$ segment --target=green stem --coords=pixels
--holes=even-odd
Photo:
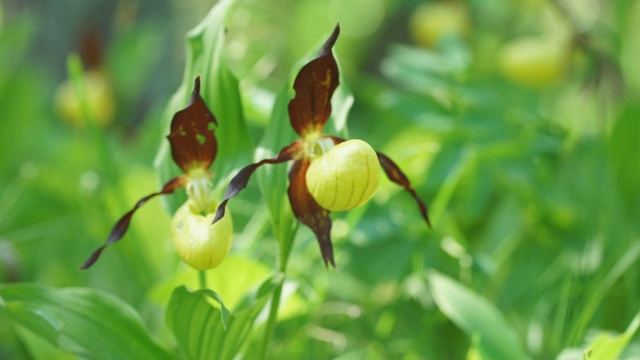
[[[201,289],[206,289],[207,287],[206,271],[204,270],[198,270],[198,274],[199,286]]]
[[[284,282],[286,277],[286,270],[290,253],[292,248],[293,236],[294,238],[296,232],[295,230],[288,234],[286,241],[280,242],[280,252],[278,269],[282,276],[280,282],[274,291],[272,296],[268,318],[264,333],[259,348],[259,359],[266,359],[270,342],[273,336],[274,331],[277,324],[277,315],[280,304]]]
[[[284,283],[285,277],[283,276],[280,282],[274,291],[273,295],[272,295],[268,319],[262,340],[260,346],[259,355],[260,353],[260,359],[266,359],[270,342],[274,332],[277,321],[277,314],[279,307]]]

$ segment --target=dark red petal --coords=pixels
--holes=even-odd
[[[389,179],[402,187],[409,192],[416,201],[418,205],[423,218],[424,218],[430,228],[431,224],[429,219],[428,214],[427,208],[423,201],[418,197],[414,189],[412,188],[408,179],[406,176],[393,161],[383,154],[377,151],[378,158],[380,163]]]
[[[110,244],[120,240],[125,234],[129,226],[132,217],[136,210],[146,203],[150,199],[158,195],[174,193],[173,192],[178,188],[185,186],[185,179],[182,175],[174,178],[165,184],[160,192],[157,192],[146,196],[139,200],[134,207],[118,220],[112,229],[104,245],[103,245],[96,250],[91,255],[79,269],[86,269],[93,265],[98,259],[103,250]]]
[[[335,264],[330,234],[332,223],[329,215],[329,211],[323,208],[314,200],[307,187],[306,180],[306,173],[310,163],[308,157],[300,160],[295,161],[289,173],[290,184],[288,189],[288,193],[293,212],[298,220],[309,227],[315,234],[320,247],[321,252],[326,268],[330,264],[335,268]]]
[[[297,76],[293,86],[296,93],[295,97],[290,101],[288,109],[292,128],[300,135],[304,137],[307,133],[320,133],[331,113],[331,98],[339,83],[339,73],[337,64],[332,52],[332,48],[336,41],[340,30],[339,25],[337,25],[330,37],[326,41],[317,57],[303,67]]]
[[[195,81],[194,89],[188,106],[174,115],[171,125],[171,132],[167,137],[170,143],[172,152],[172,156],[176,164],[185,172],[195,168],[208,169],[214,160],[217,152],[217,144],[214,133],[214,130],[217,125],[217,121],[199,94],[200,86],[200,77],[198,76]]]
[[[271,159],[265,159],[253,164],[251,164],[241,169],[233,178],[230,182],[225,192],[223,201],[219,205],[212,223],[215,223],[223,217],[225,213],[225,209],[229,199],[235,196],[246,187],[251,176],[257,168],[265,164],[275,164],[285,162],[293,159],[301,153],[302,149],[302,142],[296,140],[294,143],[282,149],[277,156]]]

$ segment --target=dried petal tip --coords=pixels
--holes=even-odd
[[[431,227],[430,218],[429,220],[427,208],[423,201],[420,199],[414,189],[412,188],[408,179],[406,176],[394,162],[385,155],[377,151],[378,158],[388,178],[393,182],[403,187],[413,197],[417,204],[420,210],[421,214],[423,218],[426,222],[429,227]]]
[[[194,89],[192,95],[192,99],[194,96],[198,96],[200,92],[200,86],[201,84],[200,75],[198,75],[195,80],[194,83]]]
[[[329,54],[331,51],[336,42],[340,32],[340,26],[338,22],[335,27],[332,33],[329,37],[325,42],[319,52],[318,57],[320,57]]]

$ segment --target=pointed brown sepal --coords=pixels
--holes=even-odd
[[[104,245],[103,245],[96,250],[91,255],[79,269],[86,269],[93,265],[98,259],[104,249],[109,245],[121,239],[125,234],[129,226],[132,217],[136,210],[145,204],[149,200],[157,195],[170,194],[174,192],[178,188],[185,187],[186,183],[186,180],[184,176],[179,176],[174,178],[165,184],[160,192],[153,193],[142,198],[138,201],[134,207],[118,220],[112,229]]]
[[[293,87],[296,93],[295,97],[290,102],[288,108],[292,128],[300,135],[304,137],[311,133],[321,133],[323,128],[331,113],[331,98],[339,83],[339,73],[337,64],[332,52],[332,48],[336,41],[340,31],[338,24],[321,49],[317,57],[305,65],[300,71],[295,80]]]
[[[204,102],[199,93],[200,89],[200,77],[198,76],[195,81],[194,89],[190,99],[189,105],[184,109],[177,112],[174,116],[172,120],[170,133],[167,137],[171,146],[172,156],[176,164],[186,173],[195,168],[207,170],[214,160],[217,152],[217,143],[214,134],[214,130],[217,125],[217,120]]]
[[[420,210],[422,216],[431,228],[431,224],[428,215],[427,207],[424,203],[418,196],[414,189],[412,188],[408,179],[406,176],[393,161],[383,154],[377,151],[377,155],[381,165],[383,168],[388,178],[395,183],[401,186],[410,193],[417,203]]]
[[[257,168],[265,164],[275,164],[285,162],[296,158],[302,151],[302,141],[295,141],[294,143],[282,149],[276,157],[262,160],[244,167],[233,177],[224,193],[224,198],[216,210],[215,216],[212,222],[213,225],[224,216],[227,203],[228,203],[229,199],[235,196],[246,187],[250,178]]]
[[[308,157],[295,161],[289,173],[290,184],[288,189],[288,193],[293,212],[298,220],[309,227],[314,233],[319,244],[322,256],[326,267],[330,264],[336,268],[330,234],[332,223],[329,215],[329,211],[323,208],[314,200],[307,187],[306,180],[306,173],[310,163]]]

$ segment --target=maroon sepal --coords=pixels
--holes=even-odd
[[[174,115],[171,125],[171,132],[167,137],[170,143],[172,152],[172,156],[176,164],[186,173],[195,168],[207,170],[214,160],[217,152],[217,143],[214,134],[214,130],[217,125],[217,121],[199,94],[200,88],[200,76],[195,79],[194,89],[188,106]]]
[[[213,225],[224,216],[226,206],[230,198],[235,196],[246,187],[249,180],[252,175],[257,168],[265,164],[275,164],[285,162],[296,158],[301,151],[302,142],[297,140],[294,143],[282,149],[276,157],[262,160],[244,167],[233,177],[224,193],[224,198],[216,210],[215,216],[212,222]]]
[[[406,176],[393,161],[383,154],[379,152],[377,152],[378,159],[386,174],[389,179],[395,183],[403,187],[407,191],[408,191],[418,204],[422,216],[431,228],[431,224],[428,215],[427,207],[424,203],[418,196],[414,189],[412,188],[408,179]]]
[[[98,259],[103,250],[109,245],[121,239],[125,234],[129,226],[132,217],[136,210],[145,204],[149,200],[157,195],[170,194],[174,192],[178,188],[184,187],[186,185],[185,181],[185,177],[181,175],[172,179],[164,185],[161,191],[146,196],[139,200],[134,207],[118,220],[112,229],[104,245],[103,245],[96,250],[91,255],[79,269],[86,269],[93,265]]]
[[[330,235],[332,223],[329,215],[329,211],[323,208],[314,200],[307,187],[306,180],[306,173],[310,163],[308,157],[295,161],[289,173],[289,178],[290,184],[288,190],[288,194],[291,206],[294,214],[298,220],[309,227],[314,233],[319,244],[322,256],[326,267],[330,264],[336,269]]]
[[[337,25],[323,46],[317,57],[305,65],[300,71],[295,80],[293,87],[296,93],[295,97],[290,102],[288,108],[292,128],[303,137],[310,133],[321,133],[323,128],[331,113],[331,98],[339,83],[339,73],[337,64],[332,52],[332,48],[336,41],[341,28]]]

